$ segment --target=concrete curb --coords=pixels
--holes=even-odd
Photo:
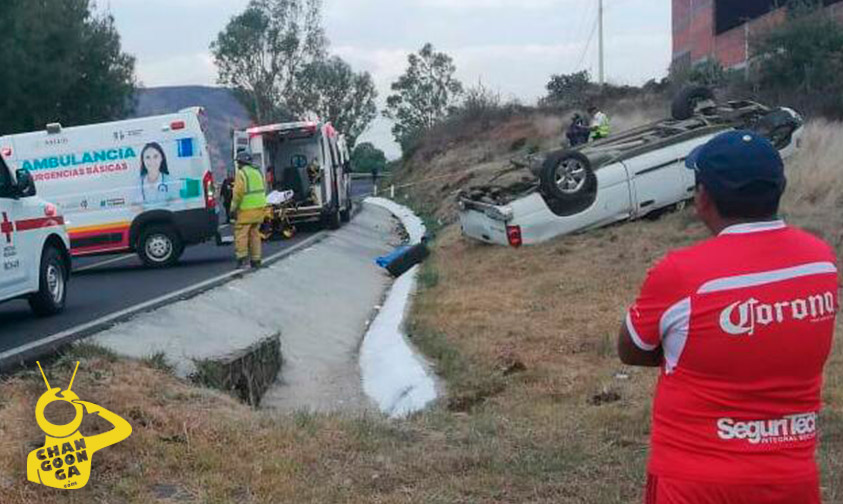
[[[382,308],[368,329],[360,349],[360,365],[364,391],[378,406],[383,413],[393,418],[400,418],[421,410],[437,398],[436,383],[429,373],[427,364],[415,351],[407,339],[404,327],[412,296],[416,288],[419,266],[415,266],[395,281]],[[384,208],[400,220],[409,234],[411,244],[420,242],[426,231],[424,224],[410,209],[383,198],[367,198],[364,203]]]
[[[0,353],[0,372],[4,373],[27,364],[44,355],[55,352],[62,347],[105,330],[119,323],[124,322],[136,316],[176,302],[189,299],[239,278],[250,273],[232,271],[166,295],[125,309],[90,322],[46,337]],[[328,237],[327,231],[321,231],[297,244],[266,258],[263,263],[268,266],[316,244]]]

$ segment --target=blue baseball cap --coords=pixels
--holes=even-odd
[[[715,137],[705,144],[694,149],[686,159],[686,166],[696,172],[697,182],[701,184],[712,194],[724,198],[768,198],[772,196],[779,197],[783,194],[786,184],[783,161],[779,152],[767,139],[754,132],[746,130],[737,130],[723,133]]]

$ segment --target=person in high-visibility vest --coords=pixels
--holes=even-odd
[[[595,141],[606,138],[610,135],[610,121],[608,116],[604,113],[595,105],[590,105],[587,112],[591,115],[591,122],[590,126],[591,132],[591,141]]]
[[[262,244],[259,229],[265,218],[265,209],[267,205],[265,180],[260,170],[252,165],[253,161],[252,156],[246,152],[239,152],[236,158],[238,168],[235,179],[231,208],[235,222],[235,245],[238,269],[246,269],[249,264],[255,269],[261,267],[262,255]]]

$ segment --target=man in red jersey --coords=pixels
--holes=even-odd
[[[819,475],[815,459],[823,370],[830,352],[838,303],[838,282],[835,253],[825,242],[776,218],[786,183],[781,156],[767,140],[747,130],[724,133],[692,152],[685,163],[697,173],[696,207],[698,215],[716,237],[691,247],[671,252],[650,271],[636,302],[629,310],[619,338],[619,358],[628,365],[662,367],[653,405],[652,449],[648,470],[646,504],[820,504]]]

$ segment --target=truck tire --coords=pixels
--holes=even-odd
[[[39,273],[39,291],[28,298],[29,305],[35,314],[42,317],[58,314],[64,310],[66,301],[68,274],[66,263],[60,251],[52,246],[48,246],[42,255]]]
[[[801,126],[799,121],[795,118],[786,110],[779,108],[771,111],[759,119],[754,130],[766,138],[779,150],[786,148],[790,144],[793,133]]]
[[[696,114],[698,105],[703,102],[715,99],[713,91],[705,86],[688,86],[681,90],[673,100],[671,109],[673,119],[678,120],[688,120]]]
[[[347,192],[346,203],[345,208],[341,211],[340,216],[342,222],[346,223],[350,222],[353,209],[353,202],[351,198],[351,191],[350,186]]]
[[[154,224],[148,226],[141,232],[137,247],[137,251],[140,258],[146,266],[153,268],[160,268],[169,267],[175,264],[181,256],[184,250],[184,245],[179,235],[172,226],[164,224]]]
[[[540,187],[547,196],[562,202],[580,202],[596,194],[597,180],[588,158],[580,152],[571,150],[564,150],[550,154],[544,162],[540,179]]]
[[[332,230],[338,230],[341,226],[341,211],[339,207],[339,203],[335,201],[329,208],[326,213],[323,214],[322,219],[322,224],[324,228]]]

